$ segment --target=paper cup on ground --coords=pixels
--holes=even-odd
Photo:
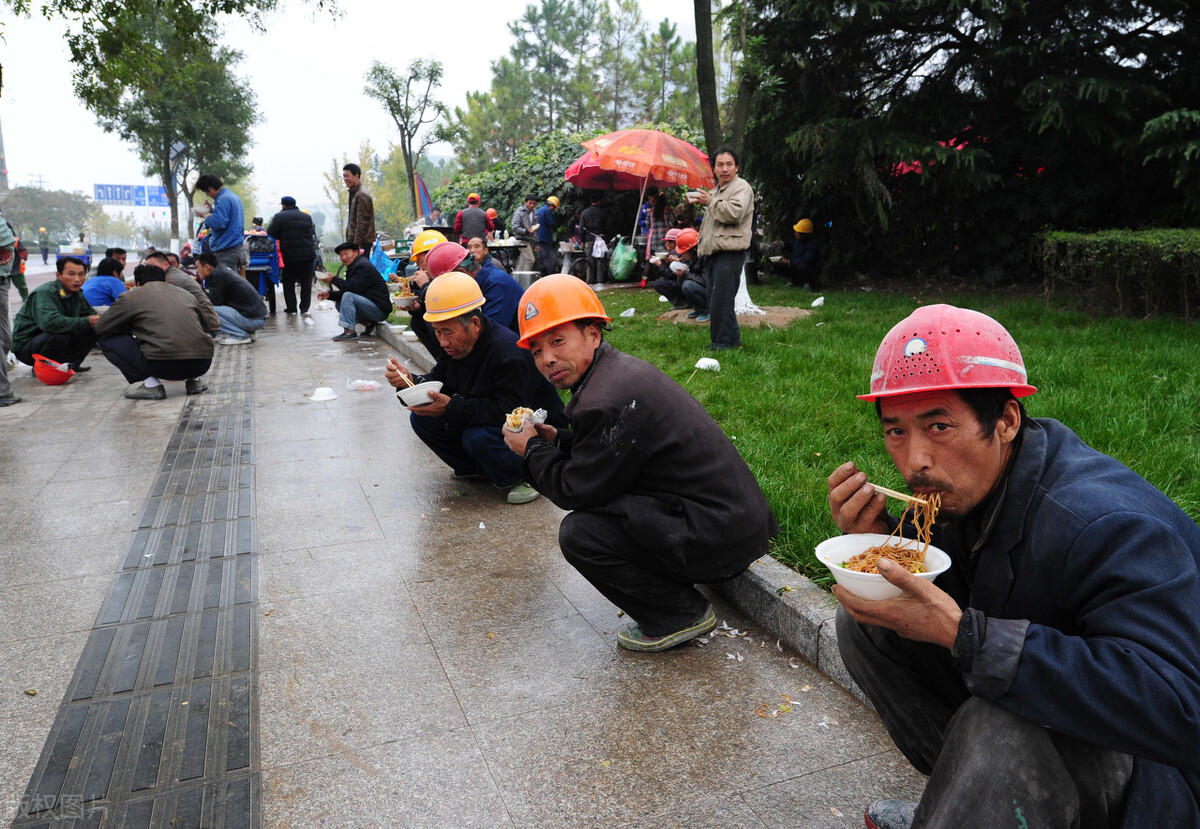
[[[837,583],[861,598],[877,600],[899,597],[903,592],[877,573],[861,573],[845,569],[840,564],[871,547],[882,545],[888,541],[889,535],[878,533],[862,533],[838,536],[824,541],[817,546],[815,552],[816,558],[831,571]],[[950,558],[945,552],[931,544],[927,549],[925,557],[926,572],[916,575],[920,578],[931,581],[950,567]],[[916,549],[917,542],[912,539],[896,539],[896,545]]]
[[[331,387],[318,387],[309,399],[316,402],[323,402],[337,399],[337,395]]]
[[[439,392],[443,385],[441,381],[428,381],[409,387],[404,387],[397,389],[396,396],[405,407],[417,407],[428,405],[431,401],[428,395],[429,391]]]

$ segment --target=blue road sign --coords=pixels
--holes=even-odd
[[[165,188],[161,186],[127,185],[94,184],[94,200],[101,204],[119,206],[145,206],[168,207],[170,203]]]

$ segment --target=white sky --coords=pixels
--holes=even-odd
[[[402,71],[415,58],[437,58],[446,68],[439,98],[450,107],[465,105],[466,92],[490,88],[490,61],[506,54],[511,41],[505,23],[521,14],[526,4],[517,0],[460,0],[439,9],[422,4],[376,0],[339,0],[344,16],[336,21],[320,17],[298,0],[285,0],[285,9],[269,18],[267,34],[256,33],[240,19],[227,22],[224,43],[245,53],[236,73],[253,84],[263,121],[253,129],[252,164],[260,209],[269,211],[283,194],[294,196],[302,206],[325,202],[321,176],[333,158],[354,153],[365,138],[380,152],[398,135],[382,106],[361,93],[363,77],[376,58]],[[68,45],[61,24],[34,17],[23,19],[5,15],[4,39],[0,44],[4,86],[0,100],[0,119],[11,187],[35,184],[39,175],[45,187],[93,194],[93,184],[157,184],[145,177],[134,149],[98,128],[93,117],[72,94]],[[672,18],[684,40],[694,40],[693,0],[640,0],[643,16],[651,30],[665,17]],[[433,149],[435,155],[452,155],[448,145]],[[426,23],[421,12],[434,11]]]

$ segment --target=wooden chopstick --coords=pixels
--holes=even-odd
[[[906,501],[923,505],[927,503],[926,499],[897,491],[877,484],[872,483],[873,487],[876,491],[891,497]]]

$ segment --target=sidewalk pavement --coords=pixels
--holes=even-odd
[[[278,312],[252,345],[220,347],[209,394],[186,398],[181,383],[169,383],[165,402],[128,402],[122,377],[96,353],[92,371],[61,387],[42,386],[23,367],[13,372],[14,390],[26,400],[0,412],[0,517],[8,531],[0,545],[0,658],[7,667],[0,685],[0,821],[12,821],[25,794],[59,786],[58,813],[75,803],[107,825],[135,825],[134,810],[157,796],[150,825],[165,825],[191,808],[202,818],[228,806],[234,784],[208,779],[240,770],[250,793],[247,825],[381,827],[860,827],[864,805],[878,796],[916,798],[923,786],[868,708],[810,663],[828,626],[829,601],[764,559],[714,602],[726,634],[660,654],[635,654],[616,648],[615,631],[626,620],[563,560],[556,543],[561,511],[544,499],[512,507],[488,484],[456,482],[414,436],[390,390],[347,391],[347,379],[382,379],[385,358],[394,352],[382,338],[335,344],[336,313],[315,310],[313,326]],[[201,684],[200,657],[186,646],[193,622],[181,621],[185,643],[162,681],[136,662],[97,669],[109,708],[125,702],[131,716],[123,729],[85,722],[78,746],[109,760],[65,763],[65,781],[54,777],[46,739],[61,752],[94,646],[105,631],[122,643],[136,640],[137,618],[157,619],[153,596],[136,612],[112,612],[122,588],[132,604],[154,575],[170,584],[187,564],[138,555],[140,539],[175,536],[170,555],[191,549],[185,515],[170,529],[162,483],[177,481],[180,437],[216,435],[232,429],[233,461],[235,498],[181,500],[204,539],[216,539],[227,507],[231,549],[208,554],[239,557],[233,587],[175,589],[186,603],[211,597],[195,615],[225,613],[225,598],[250,614],[248,662],[211,679],[213,712],[171,728]],[[227,762],[201,761],[203,791],[181,784],[195,725]],[[140,765],[151,721],[159,698],[168,707],[160,767]],[[251,698],[247,721],[222,709],[215,694],[245,681]],[[802,632],[783,642],[737,604],[767,619],[800,619]],[[217,643],[237,640],[233,610],[214,623]],[[165,635],[148,620],[147,650],[161,656]],[[339,398],[324,404],[307,400],[317,386],[333,387]],[[797,588],[771,603],[777,581]],[[235,745],[249,752],[245,769],[234,763]]]

